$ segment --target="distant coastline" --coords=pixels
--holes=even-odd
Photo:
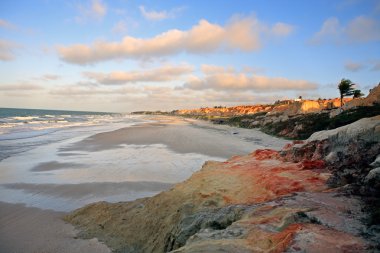
[[[375,116],[380,114],[380,84],[371,90],[368,96],[364,98],[343,98],[344,104],[341,109],[341,102],[339,98],[331,99],[321,99],[315,100],[301,99],[278,101],[272,104],[245,105],[229,107],[219,106],[191,109],[175,110],[167,112],[163,111],[140,111],[134,112],[131,114],[154,115],[167,115],[185,117],[210,121],[216,124],[223,124],[245,128],[256,128],[268,134],[293,140],[304,140],[311,136],[314,132],[332,129],[352,123],[362,118]]]

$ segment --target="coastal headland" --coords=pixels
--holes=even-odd
[[[306,139],[314,133],[318,131],[332,129],[349,124],[364,117],[372,117],[380,114],[380,84],[371,90],[367,97],[359,98],[342,98],[342,107],[340,98],[311,100],[307,99],[301,99],[277,101],[272,104],[244,105],[231,107],[217,106],[211,108],[207,107],[192,109],[175,110],[168,112],[155,111],[153,112],[147,111],[133,112],[136,114],[171,115],[206,120],[210,121],[216,124],[223,124],[251,129],[256,128],[268,134],[289,139]]]

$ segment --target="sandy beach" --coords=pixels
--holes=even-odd
[[[221,161],[234,155],[247,154],[258,148],[269,148],[279,149],[289,142],[275,138],[255,130],[241,129],[225,126],[213,125],[207,122],[186,119],[166,117],[147,117],[147,122],[107,132],[103,132],[84,138],[78,138],[27,152],[21,154],[17,157],[11,157],[0,162],[0,167],[2,171],[0,201],[0,252],[109,252],[106,246],[95,240],[76,240],[76,232],[71,225],[64,223],[60,218],[66,213],[89,203],[103,200],[113,202],[133,200],[137,198],[152,196],[187,178],[207,160],[217,160]]]
[[[84,240],[76,238],[77,231],[70,225],[61,220],[64,213],[38,209],[38,208],[25,207],[23,204],[12,204],[0,202],[0,252],[17,253],[29,252],[34,253],[50,252],[73,253],[91,252],[98,253],[106,253],[111,251],[106,246],[95,239],[88,240]]]
[[[211,123],[188,119],[184,119],[173,117],[152,117],[151,120],[156,120],[159,122],[142,124],[131,127],[119,129],[115,131],[97,134],[66,148],[60,150],[65,152],[84,151],[95,151],[115,148],[119,148],[124,144],[142,145],[163,144],[176,153],[196,153],[216,157],[228,158],[232,156],[251,152],[253,149],[270,147],[274,149],[281,149],[287,141],[280,140],[267,135],[257,130],[251,129],[244,129],[220,125],[212,125]]]

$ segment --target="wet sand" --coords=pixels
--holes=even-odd
[[[97,239],[85,240],[76,238],[76,232],[72,225],[65,223],[62,219],[64,213],[38,209],[39,208],[26,207],[21,204],[12,204],[0,202],[0,252],[15,253],[51,253],[55,252],[60,253],[82,253],[86,252],[101,253],[106,253],[111,252],[106,245],[100,243]]]
[[[216,157],[228,158],[234,155],[239,155],[249,153],[258,148],[264,148],[281,149],[288,141],[276,138],[265,134],[255,129],[244,129],[226,126],[216,125],[206,122],[195,120],[170,117],[155,117],[151,119],[159,120],[159,123],[150,123],[142,124],[109,132],[101,133],[95,135],[76,143],[72,146],[61,149],[63,156],[66,152],[81,151],[96,151],[122,147],[126,144],[142,145],[163,144],[176,153],[196,153]]]

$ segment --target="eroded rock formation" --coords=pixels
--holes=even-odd
[[[319,112],[326,109],[331,109],[336,108],[340,106],[340,99],[322,99],[318,100],[305,100],[295,101],[291,100],[281,101],[277,103],[270,105],[248,105],[244,106],[224,107],[219,107],[209,108],[209,107],[197,109],[188,109],[178,110],[173,113],[176,115],[206,116],[217,116],[226,117],[242,115],[250,115],[258,113],[267,113],[270,115],[283,114],[289,116],[300,114],[311,113]],[[344,102],[346,103],[352,100],[351,98],[344,98]]]
[[[80,209],[67,216],[66,220],[77,226],[81,231],[80,236],[87,238],[96,237],[117,252],[304,252],[312,249],[315,252],[352,252],[375,251],[379,249],[379,222],[373,210],[367,208],[368,198],[378,200],[379,184],[380,116],[368,119],[364,119],[344,127],[314,134],[309,140],[288,145],[280,152],[272,150],[258,150],[249,155],[233,157],[225,162],[208,162],[188,180],[176,185],[170,190],[152,197],[123,203],[95,203]]]

